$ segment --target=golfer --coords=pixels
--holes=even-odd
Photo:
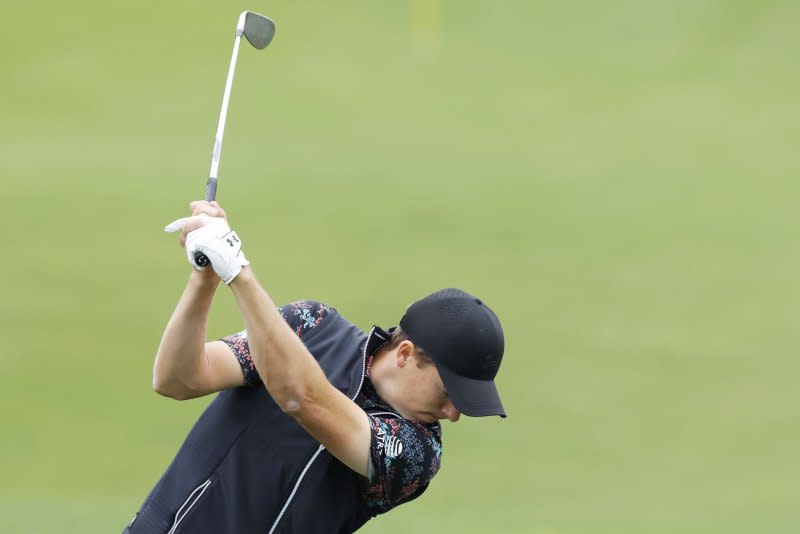
[[[180,241],[193,268],[186,288],[164,332],[154,364],[153,388],[160,394],[181,400],[219,392],[190,432],[179,451],[124,532],[132,534],[190,533],[194,534],[341,533],[355,531],[373,517],[421,495],[439,469],[442,452],[440,419],[458,421],[461,414],[472,416],[506,415],[493,382],[505,348],[502,328],[495,313],[479,299],[458,289],[443,289],[411,304],[395,328],[384,330],[376,326],[367,334],[325,304],[306,300],[277,308],[256,278],[242,250],[242,239],[229,228],[225,213],[217,203],[200,201],[191,203],[192,216],[167,225],[167,231],[180,231]],[[206,342],[206,326],[209,310],[220,280],[231,287],[246,329],[221,340]]]

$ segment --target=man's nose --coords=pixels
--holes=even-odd
[[[453,422],[459,421],[460,415],[460,411],[456,408],[452,402],[448,400],[448,402],[442,407],[442,412],[447,419]]]

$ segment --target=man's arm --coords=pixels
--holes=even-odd
[[[193,271],[186,288],[166,327],[155,359],[153,373],[153,388],[159,394],[181,400],[198,397],[227,388],[244,385],[244,378],[241,367],[226,344],[220,341],[206,342],[206,326],[211,303],[220,279],[210,269],[203,272]]]
[[[245,266],[241,272],[230,284],[244,320],[250,349],[254,362],[267,390],[283,411],[296,419],[304,429],[346,465],[363,476],[367,477],[371,434],[368,416],[360,407],[330,384],[321,368],[302,342],[282,318],[271,299],[258,282],[252,270]]]

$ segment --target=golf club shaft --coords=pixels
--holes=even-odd
[[[211,165],[205,195],[205,200],[209,202],[215,200],[217,187],[217,179],[225,126],[230,98],[230,94],[236,66],[239,48],[241,40],[241,33],[237,32],[235,37],[233,50],[229,67],[218,123],[212,155]]]
[[[205,200],[208,202],[214,201],[216,197],[217,185],[217,178],[225,125],[227,116],[227,111],[229,106],[230,94],[236,66],[241,38],[241,34],[238,30],[235,37],[234,45],[225,87],[223,97],[213,150],[210,170],[205,192]],[[195,255],[195,262],[200,266],[208,266],[210,261],[203,253],[197,252]]]

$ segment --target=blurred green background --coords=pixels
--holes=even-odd
[[[800,532],[800,396],[797,391],[800,258],[796,244],[800,133],[799,4],[795,1],[460,1],[336,2],[83,1],[64,3],[31,0],[3,4],[0,65],[3,253],[0,315],[0,533],[104,533],[121,531],[172,457],[207,399],[178,403],[151,391],[151,365],[160,335],[187,278],[188,268],[174,239],[161,229],[203,193],[236,19],[243,8],[264,12],[277,21],[277,38],[265,53],[241,48],[221,163],[219,199],[247,244],[248,257],[276,302],[311,298],[331,303],[362,327],[392,324],[411,300],[443,286],[456,285],[482,296],[504,320],[508,350],[498,381],[510,417],[446,423],[443,468],[423,498],[368,524],[364,532],[552,533]],[[209,331],[219,337],[242,328],[232,298],[221,288]]]

